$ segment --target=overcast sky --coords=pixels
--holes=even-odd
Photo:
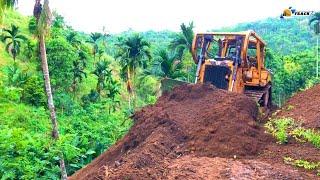
[[[108,31],[112,33],[122,32],[131,28],[138,31],[155,30],[169,30],[178,31],[179,25],[183,22],[187,22],[194,21],[196,27],[195,31],[203,31],[232,25],[243,22],[248,22],[267,18],[268,17],[279,17],[283,10],[291,6],[298,10],[309,10],[320,11],[320,0],[228,0],[136,0],[50,0],[50,7],[55,10],[60,14],[64,16],[68,24],[72,26],[77,30],[88,32],[101,31],[104,25]],[[19,0],[18,10],[26,15],[31,15],[33,10],[34,0]]]

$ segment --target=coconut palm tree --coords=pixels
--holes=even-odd
[[[120,87],[121,87],[119,83],[116,80],[112,79],[107,83],[107,85],[106,89],[108,90],[107,97],[111,99],[111,103],[112,102],[110,107],[109,108],[109,114],[111,111],[111,107],[113,111],[114,112],[116,108],[116,106],[121,102],[117,100],[116,101],[116,96],[120,94]]]
[[[6,49],[6,51],[12,55],[14,62],[15,62],[17,56],[20,52],[21,43],[27,39],[26,37],[20,34],[20,30],[19,27],[15,26],[16,25],[11,25],[11,29],[4,29],[4,31],[6,34],[3,38],[4,41],[7,42]]]
[[[91,33],[90,38],[87,42],[91,44],[92,44],[93,48],[92,51],[94,58],[95,61],[96,59],[96,54],[98,53],[99,49],[99,45],[98,43],[100,39],[101,39],[103,35],[101,33],[97,33],[97,32],[95,33]]]
[[[46,35],[49,31],[52,20],[52,16],[51,11],[49,7],[49,2],[48,0],[44,0],[44,2],[43,9],[40,0],[35,0],[34,13],[34,15],[36,19],[38,27],[38,35],[40,51],[41,62],[44,79],[45,87],[45,89],[47,97],[48,108],[50,112],[50,117],[52,125],[52,136],[53,140],[57,141],[59,139],[59,135],[57,118],[53,99],[51,86],[48,66],[46,50],[45,41],[45,37]],[[67,180],[67,176],[66,169],[63,156],[63,153],[60,153],[60,159],[61,179],[66,180]]]
[[[151,59],[151,56],[149,48],[150,48],[150,44],[146,41],[143,38],[143,37],[138,34],[135,34],[125,39],[120,39],[118,45],[117,43],[118,51],[116,57],[120,62],[122,69],[122,73],[125,74],[125,78],[127,86],[127,90],[129,93],[129,106],[131,106],[131,95],[134,96],[134,90],[132,83],[132,79],[134,79],[134,76],[138,67],[143,67],[145,68],[147,64],[146,60]]]
[[[317,52],[316,66],[317,70],[316,68],[316,76],[318,79],[319,75],[319,42],[320,26],[320,12],[317,12],[312,15],[310,21],[309,19],[309,24],[312,28],[317,37],[317,47],[316,54]]]
[[[112,72],[113,71],[109,69],[109,63],[105,61],[100,61],[96,63],[96,68],[92,73],[98,77],[97,87],[96,88],[97,92],[101,95],[101,91],[105,88],[106,84],[106,82],[111,80]]]
[[[180,60],[178,60],[180,56],[171,55],[164,49],[160,49],[162,50],[159,50],[155,58],[155,62],[153,71],[155,75],[165,78],[171,78],[173,79],[178,78],[183,76],[185,74],[181,71],[182,69],[182,64]]]
[[[132,93],[133,88],[132,87],[132,78],[133,80],[135,74],[138,67],[146,67],[146,60],[151,59],[151,55],[149,50],[150,46],[148,42],[143,39],[143,37],[138,34],[134,34],[117,44],[118,50],[116,57],[117,60],[118,58],[122,67],[122,71],[126,73],[127,88],[129,93]]]
[[[72,71],[73,73],[73,77],[72,90],[75,94],[76,90],[77,84],[82,82],[83,78],[87,78],[87,74],[84,72],[84,68],[81,62],[79,61],[73,61],[73,67]]]
[[[183,23],[180,26],[181,32],[178,34],[177,35],[170,44],[170,47],[175,50],[178,51],[189,51],[191,54],[192,48],[192,43],[194,36],[194,32],[193,30],[194,26],[193,22],[190,22],[188,26]]]

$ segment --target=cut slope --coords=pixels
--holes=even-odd
[[[295,95],[288,100],[286,104],[277,115],[279,117],[290,117],[301,122],[303,126],[310,128],[320,128],[320,85],[317,85],[305,91],[300,92]]]
[[[86,167],[77,172],[71,179],[92,179],[97,178],[101,179],[105,178],[110,179],[140,179],[161,178],[166,177],[167,170],[172,161],[182,156],[190,155],[200,157],[205,157],[212,158],[217,156],[227,158],[251,158],[261,152],[267,142],[271,140],[255,122],[258,110],[256,104],[246,96],[217,89],[209,85],[184,85],[174,89],[171,93],[165,94],[160,98],[156,105],[146,107],[134,115],[135,124],[127,135],[120,141]]]

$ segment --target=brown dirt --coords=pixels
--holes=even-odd
[[[289,99],[285,105],[277,115],[279,117],[289,117],[293,118],[298,121],[302,122],[302,125],[309,128],[320,128],[320,85],[317,85],[305,91],[300,92],[295,95]]]
[[[272,165],[261,161],[242,159],[244,160],[237,160],[217,157],[213,158],[203,157],[192,157],[187,156],[174,160],[168,168],[167,179],[172,180],[199,179],[245,179],[249,180],[250,179],[309,179],[313,177],[307,174],[302,174],[296,171],[297,170],[288,169],[283,165]]]
[[[124,138],[84,168],[75,173],[70,179],[198,179],[307,179],[316,177],[310,173],[299,170],[294,170],[287,165],[283,165],[282,159],[285,155],[298,156],[302,154],[315,153],[311,160],[319,159],[318,151],[311,147],[301,149],[293,143],[285,149],[275,143],[273,138],[264,133],[264,129],[259,126],[256,122],[258,111],[255,102],[243,95],[227,92],[208,85],[183,85],[162,96],[155,105],[146,107],[134,114],[135,124]]]

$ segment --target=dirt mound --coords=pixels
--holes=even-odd
[[[258,112],[256,103],[244,95],[227,92],[208,85],[184,85],[174,89],[172,92],[164,94],[155,105],[146,107],[134,114],[135,124],[124,138],[87,166],[74,174],[70,179],[173,179],[190,175],[187,179],[213,179],[217,178],[228,179],[238,179],[238,177],[249,177],[243,179],[298,179],[307,175],[285,169],[277,162],[273,164],[271,156],[278,153],[277,147],[271,147],[266,151],[271,142],[274,142],[273,138],[265,134],[262,128],[255,122]],[[267,160],[272,166],[262,162]],[[270,153],[269,155],[263,156],[264,153]]]
[[[171,160],[183,156],[190,154],[198,156],[213,157],[217,156],[222,157],[234,157],[241,158],[253,156],[260,152],[264,145],[270,138],[265,135],[255,121],[258,110],[254,102],[245,96],[220,90],[210,85],[185,85],[175,89],[173,92],[165,94],[159,99],[156,105],[146,107],[134,115],[135,124],[127,135],[113,147],[95,160],[85,168],[76,173],[73,177],[77,179],[80,178],[89,179],[95,177],[103,178],[106,169],[111,179],[117,177],[128,178],[158,178],[163,176],[165,171]]]
[[[277,115],[279,117],[290,117],[302,122],[304,127],[313,128],[320,128],[320,85],[317,85],[305,91],[300,92],[295,95],[289,99],[285,105]]]

